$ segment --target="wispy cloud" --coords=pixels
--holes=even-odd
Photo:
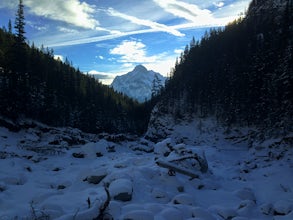
[[[39,31],[42,31],[47,30],[47,25],[42,25],[35,23],[37,22],[30,21],[26,21],[26,24],[30,26],[30,27]]]
[[[106,11],[112,16],[115,16],[129,21],[135,24],[145,26],[150,28],[154,30],[155,31],[160,31],[169,33],[176,36],[184,36],[184,34],[179,32],[178,30],[172,28],[172,27],[162,24],[149,20],[137,18],[137,17],[121,13],[117,11],[112,8],[110,8]]]
[[[60,47],[77,45],[91,43],[99,42],[116,39],[119,38],[129,36],[148,33],[159,32],[158,30],[152,29],[142,29],[140,30],[131,31],[125,32],[116,32],[105,35],[99,36],[89,37],[79,38],[75,40],[72,40],[72,36],[70,37],[64,36],[64,39],[61,35],[59,38],[51,40],[49,38],[47,41],[47,45],[45,46],[52,47]],[[222,26],[224,22],[225,25],[229,20],[224,20],[226,21],[220,21],[217,23],[200,24],[194,23],[186,23],[178,25],[170,26],[172,28],[180,30],[182,29],[186,29],[198,27],[207,27]]]
[[[197,22],[200,18],[201,20],[203,19],[207,20],[212,19],[211,13],[209,10],[205,9],[200,9],[197,5],[193,4],[191,4],[181,1],[171,0],[165,1],[167,0],[152,0],[166,11],[176,16],[193,22]]]
[[[79,32],[75,29],[69,28],[67,28],[62,26],[58,26],[57,29],[59,31],[64,33],[68,33],[75,34]]]
[[[185,50],[181,48],[182,49],[176,49],[175,48],[174,53],[179,55],[180,54]]]
[[[88,72],[91,76],[92,75],[102,83],[108,85],[110,85],[116,76],[125,74],[124,72],[122,73],[116,73],[106,72],[102,72],[94,70],[92,70]]]
[[[99,25],[99,23],[95,18],[94,20],[95,7],[94,5],[90,5],[85,2],[81,2],[78,0],[56,0],[52,1],[44,0],[27,0],[23,2],[29,9],[31,13],[54,20],[65,22],[75,26],[84,28],[93,29]]]
[[[251,0],[239,0],[235,1],[231,4],[226,4],[218,10],[214,12],[214,17],[218,19],[219,18],[226,18],[226,20],[231,21],[235,19],[239,16],[239,14],[244,12],[248,7]]]
[[[212,4],[219,8],[223,7],[225,4],[223,1],[218,1],[220,2],[215,2]]]
[[[60,38],[58,38],[63,40],[58,40],[57,42],[54,40],[50,42],[50,40],[46,46],[51,47],[57,47],[68,46],[84,44],[98,42],[115,39],[117,38],[134,35],[139,34],[156,32],[155,30],[151,29],[142,29],[144,30],[140,30],[125,32],[116,32],[106,35],[91,37],[80,38],[75,40],[71,40],[72,38],[72,36],[68,38],[63,38],[65,39]]]
[[[204,27],[223,26],[237,18],[241,12],[243,12],[251,0],[236,0],[232,2],[234,3],[227,4],[223,1],[205,0],[200,0],[195,2],[198,4],[192,4],[185,2],[177,0],[167,0],[169,1],[161,0],[152,0],[167,12],[177,17],[182,18],[190,22],[187,23],[179,24],[172,27],[178,30],[182,29],[200,27]],[[206,9],[202,9],[202,7],[211,7],[213,6],[217,8],[213,11]]]
[[[18,3],[18,2],[17,0],[3,1],[4,0],[0,1],[0,8],[8,8],[12,9],[16,8],[16,7]]]

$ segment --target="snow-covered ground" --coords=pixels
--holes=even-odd
[[[245,129],[232,130],[229,134],[224,134],[222,129],[207,131],[201,124],[195,132],[195,121],[175,126],[171,135],[161,142],[153,143],[142,138],[108,137],[104,135],[94,135],[84,134],[75,129],[64,128],[60,129],[47,127],[39,124],[14,132],[9,131],[5,128],[0,128],[0,220],[13,219],[92,219],[97,218],[101,210],[105,207],[104,216],[107,219],[160,220],[203,219],[201,220],[226,219],[240,220],[249,219],[293,219],[293,157],[292,136],[258,143],[249,140],[249,148]],[[198,161],[189,159],[188,163],[174,163],[175,167],[198,174],[199,178],[193,178],[179,172],[174,172],[158,165],[157,160],[168,162],[172,164],[176,158],[196,153],[208,162],[208,171],[203,173],[197,165]]]

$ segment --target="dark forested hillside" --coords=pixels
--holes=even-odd
[[[55,126],[69,126],[76,127],[88,132],[97,132],[101,131],[110,132],[136,132],[140,133],[145,130],[148,120],[149,110],[144,105],[140,105],[132,100],[115,92],[110,88],[99,83],[94,78],[84,74],[72,67],[68,61],[63,62],[54,59],[53,51],[44,48],[38,49],[33,45],[29,46],[25,41],[24,35],[12,34],[10,26],[8,30],[0,28],[0,116],[11,119],[16,120],[20,118],[31,118]]]
[[[160,112],[171,113],[175,118],[179,119],[187,113],[205,117],[210,115],[216,116],[218,120],[227,125],[251,125],[266,128],[278,128],[282,131],[292,130],[293,106],[293,87],[293,4],[291,0],[272,1],[272,0],[260,1],[253,0],[245,17],[237,20],[222,29],[212,29],[199,42],[191,41],[180,58],[176,63],[172,76],[167,83],[165,92],[162,96],[162,100],[158,105]]]

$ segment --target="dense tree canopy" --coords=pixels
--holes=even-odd
[[[0,115],[15,120],[24,117],[35,119],[48,124],[56,126],[69,126],[76,127],[89,132],[128,132],[141,133],[146,129],[150,107],[147,103],[142,105],[122,95],[115,92],[107,86],[103,85],[90,76],[82,73],[77,69],[73,68],[68,60],[64,62],[54,59],[54,55],[52,50],[42,48],[38,49],[33,45],[29,46],[25,41],[24,21],[24,17],[22,1],[20,0],[15,22],[16,35],[12,33],[10,20],[8,26],[8,31],[4,28],[0,30]]]
[[[192,40],[176,63],[171,77],[168,81],[161,105],[161,111],[169,112],[179,118],[189,113],[204,117],[210,115],[216,116],[218,120],[227,125],[237,124],[259,126],[265,128],[278,128],[285,131],[292,130],[293,106],[292,86],[293,80],[293,8],[291,0],[286,0],[281,2],[279,6],[271,5],[275,1],[252,1],[246,17],[238,19],[222,29],[210,29],[198,43]]]

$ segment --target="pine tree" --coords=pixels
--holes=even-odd
[[[24,8],[23,1],[21,0],[19,0],[18,9],[16,15],[15,21],[15,25],[14,27],[16,31],[17,42],[20,44],[24,44],[25,42],[25,35],[24,37],[25,31],[25,25]]]
[[[193,37],[190,43],[190,49],[196,46],[196,42],[194,36]]]
[[[154,98],[154,97],[159,95],[162,88],[162,83],[157,74],[155,74],[154,77],[152,84],[152,98]]]
[[[25,35],[25,25],[24,8],[23,1],[19,0],[18,11],[17,9],[15,20],[15,25],[14,27],[16,32],[15,41],[13,48],[13,52],[14,56],[12,63],[11,69],[19,73],[23,73],[27,71],[27,46],[25,41],[26,39],[24,33]]]
[[[9,18],[8,27],[8,33],[12,34],[12,24],[10,19]]]

